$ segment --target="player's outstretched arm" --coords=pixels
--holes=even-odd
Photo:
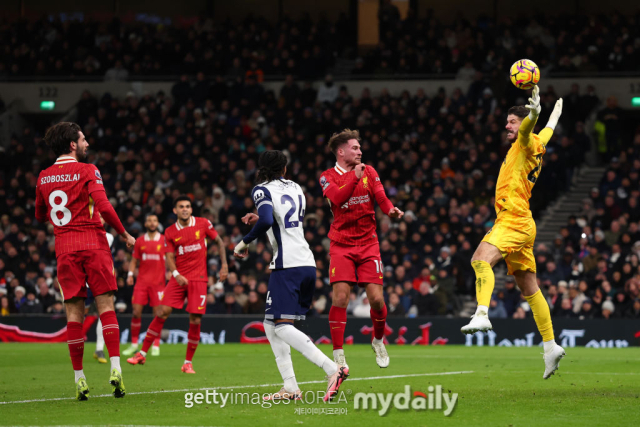
[[[522,147],[527,147],[530,143],[530,137],[541,111],[539,91],[539,87],[535,85],[530,99],[529,97],[529,104],[525,106],[529,111],[529,115],[523,119],[519,129],[518,141]]]
[[[218,246],[221,262],[220,274],[219,281],[225,281],[228,275],[228,266],[226,254],[226,248],[223,239],[218,235],[215,240],[215,241]]]
[[[245,258],[248,253],[248,245],[253,241],[268,231],[273,226],[273,206],[269,203],[261,203],[258,209],[257,221],[251,231],[238,243],[234,249],[234,256],[241,258]]]
[[[538,135],[540,137],[542,144],[546,145],[551,138],[556,127],[558,123],[560,117],[562,113],[563,105],[563,100],[564,99],[560,98],[557,100],[548,122],[545,127]]]
[[[376,171],[372,169],[371,176],[374,182],[373,183],[373,189],[375,198],[382,211],[390,217],[400,219],[405,213],[398,208],[393,206],[392,202],[387,198],[385,190]]]

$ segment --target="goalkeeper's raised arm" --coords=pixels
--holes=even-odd
[[[539,91],[539,87],[535,85],[530,99],[529,97],[529,104],[525,106],[529,111],[529,115],[523,119],[518,132],[518,141],[522,148],[529,146],[531,139],[530,137],[536,123],[541,110]]]

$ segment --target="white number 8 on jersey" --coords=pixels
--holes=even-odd
[[[52,223],[58,226],[65,226],[71,221],[72,217],[71,211],[65,206],[68,202],[68,196],[64,191],[60,190],[56,190],[51,192],[49,198],[49,203],[52,209],[51,208],[50,216]],[[54,203],[58,196],[61,200],[60,204]],[[58,212],[62,212],[63,216],[60,220],[57,214]]]

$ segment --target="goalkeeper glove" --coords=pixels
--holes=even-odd
[[[531,98],[529,98],[529,104],[524,107],[530,110],[529,116],[528,116],[530,120],[535,121],[539,115],[541,111],[539,91],[539,87],[535,84],[532,94]]]
[[[555,130],[555,128],[558,123],[560,117],[562,113],[563,103],[563,99],[559,98],[556,102],[555,106],[551,114],[548,122],[546,126],[547,127],[553,129],[551,130]]]

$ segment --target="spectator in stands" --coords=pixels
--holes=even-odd
[[[338,98],[339,92],[338,87],[334,83],[332,74],[325,75],[324,83],[319,87],[317,95],[317,101],[321,103],[331,104]]]
[[[504,319],[508,317],[506,311],[504,307],[504,303],[495,294],[491,300],[488,314],[492,318],[497,318]]]
[[[389,294],[389,303],[387,304],[388,312],[388,316],[393,317],[404,317],[406,313],[404,308],[402,304],[400,303],[400,299],[397,293],[393,292]]]
[[[431,291],[431,287],[428,283],[423,282],[420,287],[419,294],[415,297],[414,301],[420,316],[431,316],[439,314],[440,306],[438,298]]]
[[[108,69],[105,74],[105,81],[127,81],[129,73],[123,66],[122,60],[116,60],[114,66]]]
[[[505,288],[503,294],[503,303],[508,317],[512,317],[520,301],[520,293],[519,289],[515,285],[515,280],[513,276],[507,276],[505,284]]]

